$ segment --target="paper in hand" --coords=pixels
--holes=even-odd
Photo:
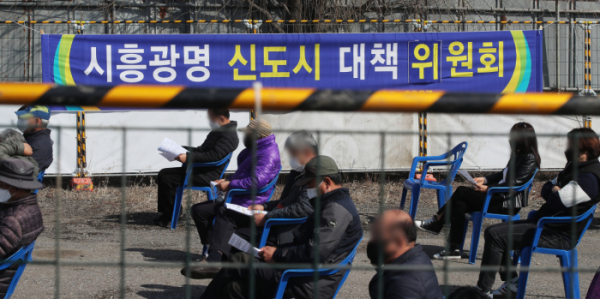
[[[216,188],[217,183],[215,181],[211,181],[210,184],[211,188]]]
[[[477,185],[477,183],[466,170],[460,170],[459,168],[458,173],[460,175],[466,180],[470,183],[474,185]]]
[[[165,137],[158,149],[159,150],[161,155],[170,161],[174,161],[176,157],[177,157],[181,154],[187,153],[187,150],[168,138]]]
[[[231,237],[228,243],[228,244],[237,249],[241,251],[249,254],[257,258],[259,258],[258,254],[260,251],[258,248],[254,247],[247,241],[236,234],[234,232]]]
[[[257,214],[261,213],[264,214],[268,213],[266,211],[250,210],[248,208],[241,206],[229,203],[226,203],[226,208],[237,212],[248,216],[254,216],[252,215]]]

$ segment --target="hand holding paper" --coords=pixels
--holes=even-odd
[[[247,241],[240,237],[236,234],[234,232],[231,237],[228,243],[228,244],[237,249],[241,251],[249,254],[257,258],[259,258],[259,254],[260,250],[258,248],[254,247]]]
[[[161,155],[170,161],[174,161],[176,157],[177,157],[181,154],[187,153],[187,150],[168,138],[165,137],[158,149],[159,150]]]
[[[458,169],[458,174],[460,175],[466,180],[470,183],[474,185],[478,185],[478,184],[471,176],[467,171]]]

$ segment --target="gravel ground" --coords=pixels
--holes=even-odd
[[[127,262],[182,262],[185,258],[186,226],[182,225],[175,231],[151,226],[151,220],[155,217],[156,189],[154,185],[137,184],[124,189],[100,186],[94,193],[77,193],[48,188],[39,193],[46,229],[38,239],[33,256],[35,261],[53,261],[55,254],[55,198],[60,197],[61,224],[60,245],[61,262],[118,262],[121,257],[121,237],[119,221],[122,195],[126,197],[127,214],[125,256]],[[60,267],[60,298],[119,298],[120,272],[119,267],[66,265]],[[180,267],[127,267],[126,272],[126,298],[185,298],[185,278],[179,274]],[[54,298],[55,291],[56,269],[53,265],[30,265],[26,269],[13,298]],[[370,219],[376,215],[380,189],[376,179],[347,182],[366,228]],[[527,298],[565,298],[560,273],[537,272],[530,275]],[[478,276],[478,268],[483,248],[483,239],[479,245],[477,265],[469,265],[466,259],[449,263],[470,268],[469,272],[453,272],[444,277],[443,271],[438,271],[439,285],[451,287],[474,285]],[[600,244],[600,234],[595,224],[588,232],[579,247],[579,265],[591,269],[600,266],[598,248]],[[368,284],[375,271],[353,270],[337,298],[368,298]],[[386,208],[394,208],[399,206],[401,190],[400,180],[386,182],[384,197]],[[444,246],[444,233],[436,236],[420,232],[418,241],[431,256]],[[437,205],[433,192],[424,191],[420,202],[418,219],[426,218],[435,213]],[[551,266],[558,267],[557,258],[545,255],[535,255],[533,266],[546,267]],[[368,237],[367,233],[355,259],[355,264],[368,265],[365,248]],[[193,298],[197,298],[203,291],[209,280],[192,280]],[[543,201],[535,191],[530,198],[530,206],[520,212],[523,217],[530,209],[537,209]],[[581,295],[585,295],[594,273],[582,273],[580,277]],[[196,232],[192,231],[191,238],[192,258],[198,258],[201,248]],[[204,201],[204,195],[194,194],[193,202]],[[465,246],[470,246],[470,229]],[[537,181],[534,190],[540,190],[541,183]],[[434,265],[443,266],[442,262],[434,261]],[[495,222],[487,221],[485,226]],[[277,192],[282,191],[279,185]]]

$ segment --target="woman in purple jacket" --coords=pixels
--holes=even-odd
[[[275,140],[275,136],[271,132],[271,126],[266,120],[252,120],[246,128],[240,129],[245,134],[243,141],[246,148],[239,154],[237,159],[238,167],[237,171],[227,180],[218,180],[216,186],[219,191],[227,192],[232,189],[241,189],[252,190],[254,180],[256,189],[259,189],[269,184],[278,174],[281,168],[280,156],[278,146]],[[219,209],[224,207],[224,201],[206,201],[193,206],[191,214],[197,228],[201,241],[202,245],[209,245],[210,241],[213,221]],[[245,207],[255,204],[259,205],[268,201],[272,190],[274,186],[265,192],[257,194],[254,198],[251,194],[245,195],[237,195],[232,197],[231,203]],[[209,257],[205,260],[208,262],[221,262],[221,256],[218,252],[214,253],[209,251]],[[255,175],[252,175],[253,161],[253,146],[256,145],[256,154]],[[256,131],[256,137],[253,136]]]

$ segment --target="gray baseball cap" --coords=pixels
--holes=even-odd
[[[34,166],[29,162],[15,158],[9,158],[0,162],[0,181],[9,185],[20,189],[29,190],[34,190],[42,188],[44,186],[42,184],[33,178]]]
[[[309,161],[306,165],[304,169],[304,174],[303,178],[297,181],[296,184],[298,186],[302,186],[307,184],[313,179],[317,177],[317,172],[320,177],[339,173],[339,169],[335,161],[331,157],[325,156],[317,156]]]

